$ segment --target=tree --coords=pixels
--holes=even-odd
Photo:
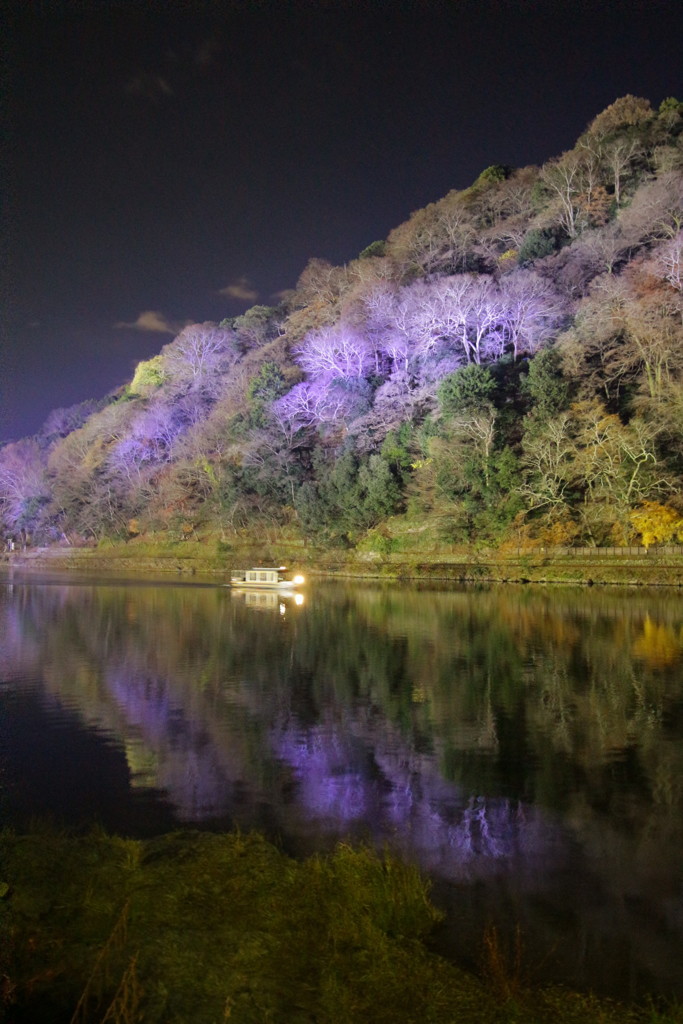
[[[90,416],[98,412],[112,401],[111,396],[98,400],[89,400],[64,408],[58,408],[50,412],[40,430],[39,439],[40,443],[48,445],[55,443],[58,439],[66,436],[71,432],[81,427]]]
[[[446,416],[452,416],[463,411],[484,408],[490,405],[496,385],[489,369],[476,364],[471,364],[447,376],[441,381],[438,392],[439,402],[442,412]]]
[[[115,447],[128,433],[136,412],[135,402],[112,404],[88,419],[83,426],[55,444],[48,457],[48,474],[51,482],[52,510],[60,518],[63,528],[95,537],[125,529],[128,521],[139,509],[132,510],[125,502],[126,488],[121,486],[121,478],[108,463],[108,458]]]
[[[644,546],[648,547],[654,544],[665,544],[675,540],[683,543],[683,516],[670,506],[653,501],[645,501],[637,508],[632,510],[629,517],[632,525],[641,536]]]
[[[557,246],[557,241],[552,231],[545,229],[532,228],[525,231],[519,243],[518,258],[520,266],[526,266],[553,253]]]
[[[679,230],[675,236],[658,247],[653,254],[650,265],[655,272],[679,292],[683,292],[683,230]]]
[[[0,517],[5,531],[11,535],[33,531],[40,525],[41,511],[49,499],[49,487],[46,479],[44,458],[36,441],[29,439],[8,444],[0,450]]]
[[[365,337],[348,325],[341,323],[332,328],[325,328],[309,333],[295,353],[297,362],[308,375],[315,378],[324,378],[329,381],[342,380],[361,380],[366,378],[377,365],[375,355]]]
[[[593,119],[588,128],[588,133],[594,137],[600,139],[612,134],[625,127],[640,125],[652,119],[653,111],[650,102],[645,99],[628,94],[615,101]]]
[[[304,430],[326,424],[344,425],[366,412],[369,402],[369,391],[365,381],[330,380],[323,376],[313,381],[297,384],[286,394],[272,404],[271,409],[273,420],[291,447]]]
[[[330,464],[321,451],[314,458],[315,481],[304,485],[295,496],[297,514],[307,529],[318,532],[325,531],[332,534],[343,535],[369,529],[397,510],[400,500],[400,488],[387,461],[379,455],[371,455],[367,461],[359,459],[353,452],[347,451]]]
[[[549,161],[541,170],[541,178],[549,192],[556,199],[558,211],[558,222],[570,239],[576,238],[581,231],[591,223],[601,223],[604,216],[604,201],[597,190],[603,186],[602,176],[599,160],[595,154],[585,149],[578,149],[564,154],[561,158]]]
[[[239,357],[234,346],[234,332],[210,323],[189,325],[168,345],[162,350],[162,363],[160,370],[169,380],[169,387],[175,393],[197,391],[210,400],[215,399],[221,389],[221,377]]]
[[[328,306],[335,307],[348,286],[348,277],[345,268],[337,267],[324,259],[313,257],[308,262],[297,282],[296,291],[296,298],[303,304],[314,302],[321,302]]]
[[[251,419],[254,426],[264,427],[270,411],[270,406],[279,398],[286,394],[288,387],[284,374],[278,364],[271,361],[262,364],[258,372],[250,381],[247,391],[247,395],[251,408]]]
[[[560,356],[556,349],[546,349],[539,352],[530,360],[528,372],[521,385],[522,390],[531,400],[534,413],[540,420],[547,421],[567,408],[569,401],[570,387],[563,374]]]
[[[463,194],[452,192],[438,203],[431,204],[411,215],[407,222],[391,232],[387,241],[387,254],[404,272],[405,277],[417,272],[423,274],[445,273],[450,274],[468,269],[476,235],[471,214],[468,210]]]
[[[163,367],[163,360],[161,355],[157,355],[148,360],[138,363],[132,380],[129,386],[129,394],[134,395],[141,395],[146,396],[152,393],[164,383],[166,378]]]
[[[252,307],[243,314],[232,319],[231,325],[237,336],[236,343],[242,352],[262,346],[277,336],[281,327],[282,317],[279,308],[257,305]]]
[[[683,226],[683,173],[679,170],[673,170],[658,175],[656,179],[641,183],[633,196],[629,205],[621,212],[619,221],[623,235],[629,244],[631,253],[644,246],[656,241],[674,237]]]
[[[528,511],[564,509],[570,502],[572,495],[574,444],[571,418],[567,412],[542,423],[538,420],[528,421],[523,441],[523,453],[521,461],[523,476],[518,488],[527,505]]]
[[[483,275],[479,277],[463,274],[439,279],[428,283],[418,292],[416,285],[411,286],[415,300],[410,319],[413,334],[418,344],[418,351],[422,361],[438,362],[445,355],[453,355],[457,361],[480,363],[484,360],[499,357],[505,348],[505,308],[503,299],[493,279]]]
[[[367,335],[375,350],[383,354],[390,364],[390,373],[399,372],[408,374],[415,368],[414,364],[417,356],[417,349],[412,327],[412,317],[415,306],[416,291],[425,292],[424,282],[420,282],[411,288],[398,289],[386,286],[376,287],[364,298],[363,310]]]
[[[378,454],[371,454],[367,464],[361,464],[358,473],[358,493],[362,523],[365,528],[370,528],[394,513],[399,505],[401,496],[399,485],[386,459]]]
[[[564,358],[566,375],[576,376],[587,394],[601,391],[611,401],[620,401],[626,390],[640,394],[640,399],[656,408],[673,382],[678,381],[683,370],[683,358],[680,314],[673,293],[668,289],[650,288],[639,278],[622,274],[619,278],[610,277],[602,280],[578,312],[574,328],[564,335],[559,346]]]
[[[616,206],[621,206],[622,200],[622,189],[624,181],[632,170],[635,164],[643,158],[644,152],[640,140],[628,136],[614,139],[600,148],[600,154],[601,158],[611,174],[612,184]]]
[[[360,252],[358,259],[368,259],[378,257],[384,257],[386,252],[386,242],[383,240],[379,240],[372,243]]]
[[[527,270],[517,270],[504,277],[501,287],[504,310],[503,327],[506,343],[512,346],[512,356],[516,359],[522,354],[533,354],[555,335],[569,311],[569,302],[554,289],[550,282]]]

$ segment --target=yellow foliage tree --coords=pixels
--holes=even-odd
[[[669,506],[652,501],[644,501],[638,508],[631,511],[629,518],[636,531],[640,534],[645,547],[659,543],[667,543],[673,540],[683,541],[683,519],[677,511]]]
[[[135,372],[133,379],[130,385],[130,393],[137,395],[145,395],[159,387],[164,382],[165,376],[162,365],[162,358],[159,354],[148,360],[138,363]]]

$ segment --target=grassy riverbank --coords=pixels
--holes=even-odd
[[[519,582],[683,586],[683,545],[663,548],[570,548],[512,547],[489,549],[439,544],[427,533],[394,521],[391,533],[368,532],[354,548],[326,547],[309,542],[294,533],[275,529],[254,535],[244,531],[227,539],[208,533],[176,541],[163,535],[134,538],[126,542],[104,541],[94,547],[72,547],[32,548],[3,555],[5,564],[21,568],[51,568],[91,572],[154,573],[181,575],[207,574],[228,578],[231,568],[260,564],[287,564],[320,575],[389,579],[423,579],[470,582]]]
[[[280,1022],[432,1024],[682,1024],[683,1008],[660,1010],[621,1005],[564,990],[529,988],[522,963],[500,950],[495,934],[482,937],[481,978],[468,974],[429,951],[426,939],[440,918],[417,871],[393,859],[343,845],[330,855],[295,862],[258,835],[179,833],[143,842],[98,834],[77,838],[53,833],[22,835],[0,834],[3,893],[0,924],[8,941],[3,946],[4,1008],[10,1021],[31,1024],[105,1021],[186,1024]]]

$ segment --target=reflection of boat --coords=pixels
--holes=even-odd
[[[244,570],[237,570],[232,572],[230,586],[241,589],[245,588],[263,590],[292,591],[304,583],[304,577],[300,575],[285,576],[286,570],[285,565],[276,568],[268,567],[260,567]]]
[[[301,606],[304,602],[304,595],[292,589],[258,589],[254,587],[241,589],[236,587],[237,592],[235,596],[240,598],[245,606],[255,610],[270,611],[279,611],[280,615],[285,615],[288,608],[292,605]]]

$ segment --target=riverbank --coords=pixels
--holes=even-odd
[[[32,548],[3,554],[1,564],[19,569],[52,569],[83,572],[114,572],[128,575],[157,573],[184,576],[207,574],[228,580],[231,569],[250,565],[287,563],[313,575],[363,578],[474,582],[502,582],[636,585],[683,587],[683,546],[656,548],[516,548],[480,550],[469,548],[426,549],[404,546],[402,550],[380,551],[379,538],[352,549],[327,549],[275,531],[269,536],[253,537],[242,535],[227,543],[211,536],[176,542],[138,538],[118,543],[104,542],[96,547],[60,547]]]
[[[315,1020],[322,1024],[406,1024],[429,1021],[438,1024],[683,1024],[683,1009],[628,1006],[556,988],[535,988],[526,972],[521,944],[515,951],[502,950],[494,930],[482,935],[480,976],[463,971],[429,950],[429,937],[442,916],[430,901],[428,886],[415,869],[393,859],[341,844],[333,854],[295,861],[258,835],[183,832],[144,841],[106,835],[70,836],[46,831],[30,835],[0,832],[0,922],[10,942],[3,944],[4,1007],[16,1024],[66,1024],[71,1020],[195,1024],[226,1020],[247,1024],[268,1020],[285,1024]]]

